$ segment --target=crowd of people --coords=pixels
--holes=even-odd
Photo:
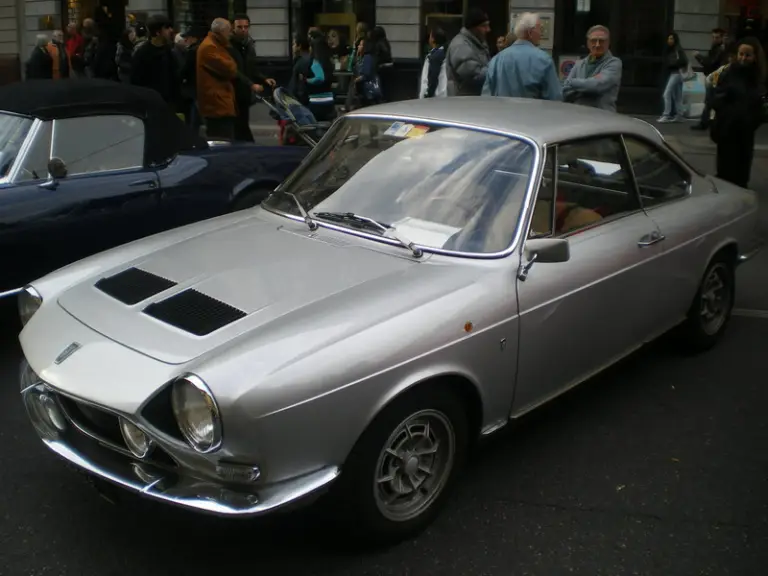
[[[498,53],[491,58],[486,38],[490,30],[490,18],[481,10],[472,7],[466,13],[463,27],[446,48],[443,33],[436,29],[429,36],[434,43],[424,66],[421,97],[433,97],[459,95],[488,95],[561,101],[615,111],[622,80],[622,60],[611,53],[609,28],[601,25],[592,26],[585,35],[589,54],[575,64],[564,81],[560,80],[552,56],[540,48],[542,25],[539,16],[533,13],[522,14],[516,20],[513,34],[497,39]],[[713,29],[713,46],[707,55],[694,54],[706,75],[707,93],[701,121],[694,129],[708,129],[717,147],[717,176],[742,187],[748,186],[754,152],[755,133],[764,120],[767,68],[766,55],[759,40],[751,35],[727,43],[725,30]],[[678,121],[683,115],[683,84],[694,73],[676,32],[671,32],[667,38],[663,61],[666,78],[663,99],[664,110],[658,121],[662,123]],[[444,77],[445,90],[440,90],[440,76]]]
[[[208,138],[253,141],[249,118],[254,96],[276,86],[276,82],[259,71],[254,43],[249,33],[251,22],[247,14],[234,15],[234,19],[216,18],[208,29],[193,27],[177,34],[171,21],[163,15],[153,15],[147,22],[126,28],[116,35],[111,13],[105,9],[97,12],[98,19],[86,18],[80,27],[72,23],[65,32],[55,31],[51,38],[41,33],[26,66],[26,78],[62,79],[82,77],[112,80],[154,89],[192,128],[199,130],[204,124]],[[331,120],[336,114],[336,100],[332,87],[336,70],[348,71],[353,77],[349,92],[357,107],[375,104],[387,99],[391,80],[392,61],[390,45],[383,27],[377,26],[370,30],[363,22],[357,24],[355,41],[349,46],[335,29],[326,34],[318,28],[310,28],[306,34],[297,35],[293,41],[294,64],[288,91],[311,111],[318,121]]]

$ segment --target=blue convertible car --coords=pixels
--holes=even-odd
[[[29,281],[86,256],[155,233],[258,204],[297,167],[309,149],[305,147],[260,146],[249,144],[208,142],[187,128],[154,91],[108,81],[86,80],[39,80],[13,84],[0,89],[0,253],[4,259],[0,276],[0,297],[10,295]]]

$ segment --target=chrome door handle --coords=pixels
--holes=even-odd
[[[638,243],[638,247],[645,247],[653,245],[664,240],[665,240],[665,236],[657,232],[652,232],[641,239]]]
[[[150,188],[155,188],[157,184],[154,179],[146,179],[142,180],[138,180],[130,183],[129,186],[133,187],[146,186]]]

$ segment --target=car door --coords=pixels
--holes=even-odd
[[[518,298],[520,313],[519,366],[513,413],[523,412],[587,378],[634,348],[654,331],[646,313],[656,297],[659,247],[657,227],[641,208],[620,137],[602,137],[564,143],[548,148],[544,176],[534,206],[528,238],[545,237],[568,238],[571,258],[563,263],[533,263],[525,276],[518,279]]]
[[[703,196],[694,209],[691,195],[692,187],[696,185],[710,187],[711,185],[674,158],[671,153],[655,144],[631,135],[623,135],[626,147],[643,205],[645,210],[658,226],[663,238],[662,242],[664,271],[662,277],[665,283],[662,289],[663,298],[659,299],[654,310],[660,324],[670,325],[676,323],[688,310],[699,284],[710,254],[706,243],[701,242],[702,229],[708,228],[708,220],[717,209],[718,196],[714,194]]]
[[[141,120],[131,116],[110,115],[73,118],[48,122],[39,130],[34,144],[22,160],[13,185],[4,191],[3,233],[0,237],[0,246],[19,251],[19,261],[15,263],[14,282],[25,282],[83,257],[158,231],[162,226],[159,181],[155,172],[144,167],[144,126]],[[47,178],[47,158],[61,158],[67,170],[66,178],[54,179]]]

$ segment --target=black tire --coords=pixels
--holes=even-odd
[[[425,385],[408,392],[397,398],[378,415],[359,439],[343,466],[341,475],[330,496],[336,511],[335,515],[354,542],[366,545],[386,545],[396,543],[420,533],[436,518],[454,486],[465,461],[468,450],[470,433],[467,415],[459,397],[447,387],[432,387]],[[414,455],[398,459],[384,449],[397,437],[411,442],[429,429],[426,436],[421,435],[421,446],[429,446],[429,433],[439,436],[440,417],[448,423],[453,433],[452,455],[449,441],[443,452],[438,445],[436,453],[415,458],[425,467],[417,469],[427,478],[411,494],[419,493],[423,507],[411,517],[393,518],[391,507],[385,513],[380,506],[387,507],[378,496],[395,486],[397,481],[378,483],[374,480],[388,462],[388,477],[397,477],[393,467],[396,463],[404,471],[413,463]],[[422,472],[430,462],[439,471],[441,462],[449,464],[445,474],[435,473],[435,480]],[[422,418],[410,426],[412,434],[395,436],[396,432],[416,415]],[[434,430],[418,423],[433,417]],[[431,496],[426,495],[435,483],[440,485]],[[400,482],[399,489],[415,488],[410,482],[405,485]],[[409,449],[402,453],[411,454]]]
[[[735,300],[735,264],[732,257],[725,253],[719,253],[712,260],[707,267],[687,315],[687,319],[678,329],[677,336],[684,351],[692,354],[709,350],[721,339],[726,330],[731,318]],[[706,307],[711,307],[711,297],[709,283],[714,281],[714,275],[724,288],[716,303],[720,316],[717,322],[705,318]]]
[[[232,212],[238,211],[255,207],[267,198],[274,188],[261,187],[255,189],[243,191],[233,202],[232,205]]]

